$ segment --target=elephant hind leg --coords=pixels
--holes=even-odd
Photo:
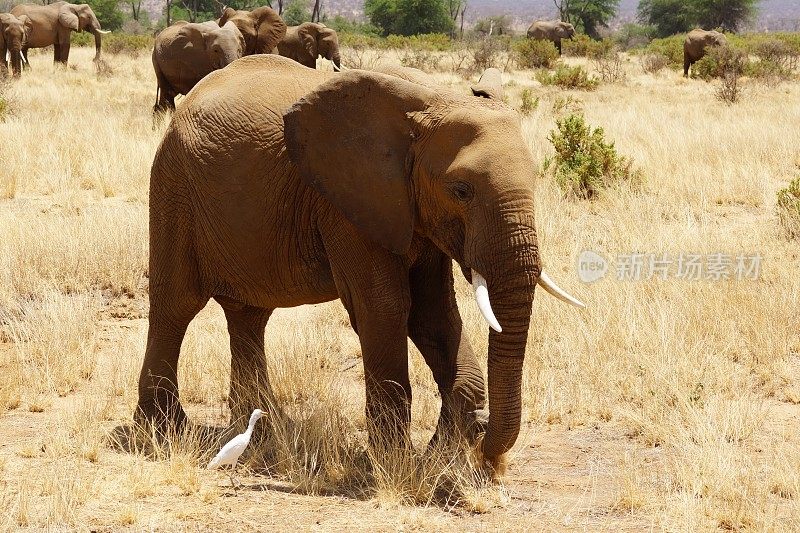
[[[276,407],[273,393],[269,382],[266,364],[264,335],[266,325],[274,309],[232,304],[227,298],[214,297],[224,309],[230,339],[231,357],[231,376],[229,398],[229,404],[231,411],[231,422],[240,425],[246,425],[250,413],[256,408],[266,411]]]

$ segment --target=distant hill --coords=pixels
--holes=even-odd
[[[514,20],[514,27],[524,30],[531,21],[542,18],[555,18],[557,13],[552,0],[469,0],[468,8],[465,16],[466,22],[470,25],[481,18],[498,15],[510,15]],[[800,31],[800,0],[760,0],[758,18],[751,25],[753,30],[771,30]],[[363,0],[323,0],[323,13],[330,15],[341,15],[350,18],[363,18]],[[615,26],[634,21],[639,0],[621,0],[617,17],[613,24]],[[154,19],[159,18],[165,4],[165,0],[144,0],[147,10]]]

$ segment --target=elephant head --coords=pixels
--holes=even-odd
[[[58,23],[65,29],[79,32],[86,31],[94,34],[96,51],[95,60],[99,59],[101,52],[101,35],[106,34],[111,32],[102,30],[100,24],[91,7],[87,4],[80,4],[60,3],[58,18]]]
[[[706,37],[706,46],[724,46],[728,44],[727,39],[724,34],[716,31],[708,31]]]
[[[231,21],[220,27],[213,21],[209,23],[197,24],[187,24],[181,27],[176,40],[179,43],[185,40],[187,45],[191,44],[195,52],[201,52],[208,58],[213,69],[223,68],[243,55],[245,44],[243,36]]]
[[[227,6],[218,21],[218,25],[222,27],[229,21],[233,23],[241,33],[244,39],[245,45],[244,55],[273,53],[279,41],[285,36],[287,27],[277,12],[268,7],[260,7],[252,11],[236,10]]]
[[[341,68],[341,63],[337,33],[332,29],[320,23],[303,23],[298,28],[298,35],[307,53],[315,60],[318,55],[332,62],[337,70]]]
[[[451,95],[401,78],[373,72],[351,70],[327,81],[295,104],[284,114],[285,140],[290,159],[298,168],[300,177],[370,239],[397,254],[407,254],[415,234],[431,241],[458,264],[467,280],[474,285],[478,304],[490,327],[488,355],[488,386],[490,414],[481,447],[484,458],[495,467],[515,442],[520,429],[522,372],[536,283],[568,300],[542,271],[535,224],[532,182],[536,167],[527,147],[518,113],[495,99]]]
[[[6,50],[10,54],[13,76],[18,78],[21,74],[22,58],[21,51],[25,46],[32,27],[32,20],[26,15],[21,15],[17,17],[11,14],[5,13],[0,14],[0,54],[2,54],[1,62],[5,65],[6,57]]]
[[[560,38],[572,39],[575,34],[575,30],[572,24],[567,22],[559,21],[556,25],[554,29],[555,37]]]

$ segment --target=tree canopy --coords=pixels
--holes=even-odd
[[[715,29],[719,28],[729,31],[736,31],[754,15],[759,0],[640,0],[638,8],[638,15],[641,21],[655,26],[658,36],[663,37],[688,31],[696,27],[707,29]]]
[[[449,13],[447,0],[365,0],[365,12],[373,24],[381,29],[383,34],[410,35],[432,33],[450,33],[454,26],[454,22]]]
[[[568,22],[572,24],[580,31],[582,31],[593,38],[599,38],[598,28],[607,26],[616,13],[619,4],[619,0],[552,0],[559,12],[562,21]]]

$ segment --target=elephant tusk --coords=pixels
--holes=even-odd
[[[545,272],[541,272],[537,282],[543,289],[558,299],[580,308],[585,308],[586,305],[569,294],[559,287]]]
[[[336,66],[335,64],[336,63],[332,64],[334,72],[341,72],[341,68]]]
[[[96,30],[101,34],[108,34],[112,32],[109,30]]]
[[[473,288],[475,292],[475,296],[480,312],[490,327],[499,333],[502,332],[502,328],[496,318],[492,309],[489,296],[487,284],[485,278],[474,270],[471,271]]]

